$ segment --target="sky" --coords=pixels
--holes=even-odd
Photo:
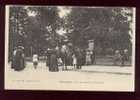
[[[62,18],[68,15],[71,11],[71,9],[67,7],[65,7],[59,6],[58,8],[59,12],[58,13],[60,18]]]

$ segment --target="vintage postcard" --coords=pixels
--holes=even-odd
[[[105,7],[63,6],[41,6],[19,5],[7,5],[5,12],[5,68],[5,90],[57,90],[80,91],[120,91],[127,92],[125,91],[135,92],[135,40],[136,30],[135,26],[136,14],[136,8],[132,7]]]

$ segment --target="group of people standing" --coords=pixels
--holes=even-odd
[[[119,65],[124,66],[126,61],[130,60],[129,59],[129,57],[128,50],[126,49],[122,50],[117,50],[115,51],[114,60],[114,65]]]
[[[94,64],[95,62],[95,54],[92,50],[92,52],[89,50],[84,50],[77,47],[74,47],[76,48],[70,46],[64,45],[61,46],[61,47],[49,48],[47,49],[45,55],[46,53],[46,65],[49,69],[49,71],[59,71],[59,66],[63,67],[62,68],[62,70],[68,70],[68,66],[74,67],[72,68],[74,69],[81,69],[83,64],[84,66],[85,64],[87,65]],[[33,57],[33,63],[36,70],[37,62],[38,62],[37,58],[37,54],[34,54]]]
[[[73,69],[81,69],[82,67],[82,65],[91,65],[96,64],[96,55],[94,50],[92,50],[92,51],[88,49],[84,50],[77,47],[70,47],[66,45],[62,45],[61,47],[49,48],[47,49],[45,54],[46,58],[46,65],[49,69],[49,71],[54,72],[60,71],[59,70],[59,66],[63,67],[62,68],[62,70],[68,70],[67,66],[73,66]],[[18,46],[13,52],[13,54],[11,68],[15,70],[16,71],[20,71],[24,69],[25,67],[25,60],[24,51],[24,47],[20,46]],[[119,61],[122,64],[120,65],[125,65],[125,60],[126,62],[129,58],[128,54],[128,50],[124,49],[123,52],[121,52],[118,50],[115,51],[114,58],[114,65],[117,65]],[[34,53],[32,59],[33,65],[35,69],[38,67],[39,59],[39,55],[36,53]]]
[[[82,51],[78,48],[74,49],[70,48],[65,45],[61,46],[63,47],[57,47],[54,49],[48,49],[46,55],[47,59],[46,60],[46,64],[49,68],[49,71],[59,71],[59,68],[57,67],[62,66],[62,70],[68,70],[67,66],[73,66],[75,70],[76,69],[81,69],[82,67],[82,62],[83,58]]]

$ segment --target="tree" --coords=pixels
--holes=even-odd
[[[131,48],[131,44],[130,37],[131,39],[129,32],[130,28],[129,27],[130,23],[128,20],[128,16],[125,15],[123,11],[130,9],[131,8],[122,9],[124,8],[95,8],[91,9],[87,8],[83,8],[79,7],[80,8],[71,8],[72,10],[70,16],[67,17],[69,23],[66,25],[68,29],[72,30],[72,31],[69,35],[69,39],[73,41],[73,45],[74,44],[80,47],[81,44],[86,46],[88,44],[86,44],[88,40],[93,39],[95,40],[95,43],[96,47],[101,47],[103,51],[104,51],[109,48],[118,49]],[[130,12],[129,14],[131,18],[132,16],[132,12]],[[84,47],[83,45],[82,47]]]
[[[13,51],[15,47],[20,46],[18,45],[23,45],[23,46],[27,45],[25,43],[25,39],[27,35],[26,34],[25,27],[27,26],[28,22],[28,16],[26,10],[22,7],[16,7],[12,6],[11,8],[10,6],[10,10],[9,23],[10,27],[9,28],[9,47],[10,45],[9,50],[9,56],[11,57]]]
[[[55,7],[33,7],[29,6],[22,7],[24,6],[17,6],[19,7],[12,6],[10,9],[10,40],[9,45],[13,47],[11,47],[10,48],[10,52],[14,51],[11,48],[13,48],[19,45],[23,45],[26,49],[26,55],[30,56],[31,54],[31,52],[37,52],[41,54],[45,48],[50,47],[54,47],[56,43],[57,37],[56,33],[56,29],[59,28],[59,17],[57,12],[57,8]],[[54,43],[51,43],[52,42]]]
[[[57,12],[58,12],[56,7],[29,7],[28,9],[32,12],[36,12],[37,16],[36,14],[35,18],[32,18],[30,19],[34,21],[30,21],[35,23],[31,23],[35,26],[33,28],[31,24],[30,30],[32,35],[31,37],[38,43],[35,44],[39,44],[35,46],[36,51],[38,49],[43,49],[43,47],[55,47],[56,45],[57,36],[56,31],[59,27],[59,17]]]

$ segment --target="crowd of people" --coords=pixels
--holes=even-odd
[[[46,65],[49,67],[49,71],[57,71],[60,69],[57,67],[62,66],[62,70],[68,70],[67,66],[73,66],[74,69],[80,69],[83,67],[81,66],[85,64],[86,54],[84,51],[78,48],[72,48],[65,45],[61,46],[63,47],[57,47],[54,49],[48,49],[46,53],[46,57],[47,57],[46,61]],[[89,64],[88,62],[87,64]]]
[[[121,66],[124,66],[126,61],[130,60],[129,59],[129,57],[128,50],[126,49],[122,50],[116,50],[114,56],[114,60],[113,58],[114,62],[114,65],[118,65],[120,62]]]
[[[55,72],[59,71],[59,66],[63,67],[62,68],[62,70],[68,70],[67,66],[73,66],[73,69],[81,69],[83,65],[91,65],[96,64],[96,52],[93,50],[86,49],[86,50],[81,49],[77,47],[73,48],[66,45],[62,45],[61,47],[49,48],[46,50],[45,54],[46,60],[45,58],[46,64],[46,65],[49,69],[50,72]],[[19,46],[14,50],[12,60],[12,64],[11,69],[12,67],[15,71],[19,71],[24,69],[26,64],[25,63],[24,47],[20,46]],[[116,50],[114,55],[113,60],[114,65],[118,65],[118,61],[123,67],[125,64],[125,60],[126,62],[129,58],[128,54],[128,50],[124,50],[120,52],[119,50]],[[36,51],[34,54],[33,52],[32,60],[34,68],[37,69],[39,61],[39,55]]]

